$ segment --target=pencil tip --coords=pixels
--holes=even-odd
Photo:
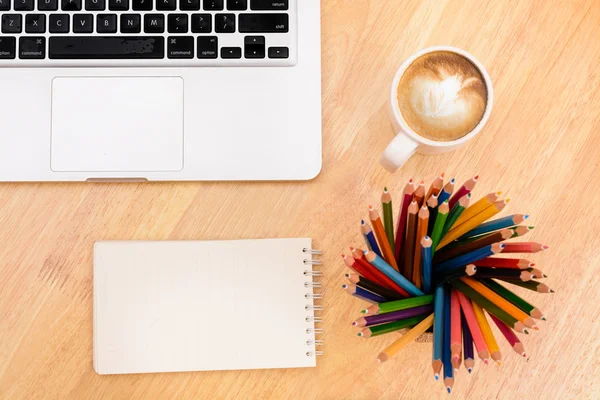
[[[359,332],[357,335],[357,336],[362,337],[362,332]]]
[[[457,355],[455,355],[454,358],[455,361],[458,361],[459,360],[459,356]]]
[[[361,313],[365,314],[369,311],[365,309],[364,309],[360,311],[362,312]]]
[[[357,322],[356,321],[352,322],[351,326],[352,325],[353,326],[357,326]]]
[[[451,181],[452,184],[456,183],[455,182],[455,178],[452,178]]]
[[[489,364],[489,360],[487,359],[485,359],[484,362],[484,364],[488,365]]]
[[[364,219],[361,219],[361,225],[365,225],[366,223]]]
[[[540,328],[536,325],[534,326],[533,327],[534,330],[538,330],[539,332]]]
[[[528,335],[529,333],[530,332],[526,329],[523,329],[523,333]]]
[[[522,355],[524,358],[527,358],[527,356],[525,352],[523,352]]]
[[[441,175],[442,178],[446,177],[445,176],[445,172],[442,172]]]
[[[468,373],[472,373],[472,368],[467,368]]]
[[[371,212],[373,210],[373,206],[371,205],[369,205],[368,208]]]
[[[436,381],[439,380],[439,376],[440,375],[436,374],[435,373],[434,378]]]
[[[543,278],[547,278],[548,276],[546,274],[542,274],[543,276]]]
[[[549,291],[550,293],[554,293],[556,292],[552,289],[550,289]]]
[[[410,178],[409,180],[409,184],[412,184],[413,182],[413,178]]]
[[[387,193],[388,191],[387,187],[384,187],[384,193]]]
[[[451,388],[449,387],[445,388],[447,389],[448,394],[451,394]]]
[[[550,247],[547,245],[543,245],[542,248],[544,250],[548,249]]]
[[[343,284],[342,287],[344,289],[346,289],[348,286],[349,285]]]
[[[479,179],[479,175],[477,175],[474,177],[474,181],[475,180]]]
[[[346,273],[345,276],[346,278],[350,278],[350,274]]]
[[[502,365],[502,362],[501,361],[497,361],[497,365],[500,366]]]
[[[523,215],[525,216],[522,218],[527,219],[529,218],[529,215]]]

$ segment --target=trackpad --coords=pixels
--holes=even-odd
[[[183,79],[178,77],[150,77],[96,78],[59,77],[52,81],[52,124],[51,167],[53,171],[72,172],[81,171],[88,172],[178,171],[183,168]]]

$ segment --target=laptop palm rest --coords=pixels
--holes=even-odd
[[[184,94],[183,79],[179,77],[58,77],[52,81],[51,169],[58,172],[133,172],[156,171],[179,171],[183,169],[184,117]],[[142,175],[135,174],[136,179]]]

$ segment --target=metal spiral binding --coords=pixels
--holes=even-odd
[[[308,304],[305,307],[305,311],[312,311],[312,315],[306,317],[305,322],[314,324],[323,322],[323,318],[314,316],[314,312],[319,311],[323,311],[323,307],[320,305]],[[306,270],[302,273],[305,277],[318,278],[322,276],[321,271]],[[315,281],[311,280],[304,283],[304,288],[322,288],[322,283],[319,281]],[[317,266],[322,265],[322,260],[313,260],[312,257],[302,260],[305,265]],[[324,330],[321,328],[316,328],[312,327],[306,329],[306,335],[312,335],[323,334]],[[324,341],[312,338],[306,341],[306,346],[322,346]],[[306,293],[305,296],[306,299],[318,300],[323,298],[323,293]],[[303,248],[303,253],[311,256],[322,255],[322,251]],[[309,351],[305,354],[310,357],[323,355],[323,351]]]

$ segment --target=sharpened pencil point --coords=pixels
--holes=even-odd
[[[414,182],[413,178],[410,178],[409,180],[409,184],[412,184]]]
[[[357,322],[355,321],[350,324],[353,326],[357,326]]]
[[[500,366],[502,365],[502,362],[501,361],[497,361],[497,365]]]
[[[359,332],[357,335],[357,336],[362,337],[362,332]]]
[[[364,219],[361,219],[361,225],[366,225],[366,223]]]
[[[370,211],[374,210],[373,206],[371,205],[369,205],[368,208]]]
[[[347,289],[348,287],[348,285],[344,284],[342,286],[343,289]]]
[[[556,292],[552,289],[550,289],[549,291],[550,293],[554,293]]]
[[[489,364],[489,360],[487,359],[485,359],[484,362],[484,364],[488,365]]]
[[[445,176],[445,172],[442,172],[440,176],[442,177],[440,178],[444,178]]]
[[[545,316],[543,316],[542,315],[541,320],[546,321],[547,320]]]
[[[548,276],[545,274],[543,274],[543,278],[547,278]]]
[[[440,375],[436,374],[435,373],[434,378],[437,382],[439,380],[439,376]]]
[[[468,373],[472,373],[472,368],[469,368],[467,369]]]
[[[448,394],[451,394],[451,388],[449,387],[445,388],[447,389]]]
[[[368,311],[367,309],[363,309],[362,311],[361,309],[361,313],[365,314],[369,312]]]
[[[452,178],[451,181],[452,184],[456,183],[455,182],[455,178]]]
[[[529,215],[525,215],[524,214],[523,219],[528,219],[529,217]]]
[[[475,180],[479,179],[479,175],[477,175],[474,177],[474,181]]]
[[[542,248],[542,250],[546,250],[550,247],[547,245],[543,245]]]
[[[536,325],[534,325],[533,328],[535,330],[540,330],[540,328]]]
[[[384,187],[384,193],[387,193],[388,191],[387,187]]]
[[[525,352],[521,354],[523,355],[522,356],[525,358],[527,358],[527,356]]]

